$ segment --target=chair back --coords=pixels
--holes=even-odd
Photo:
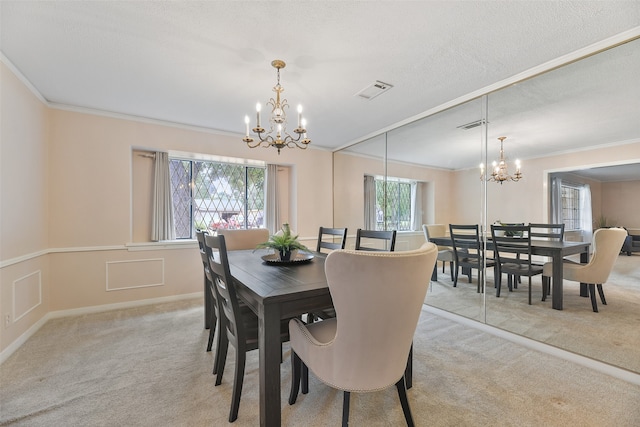
[[[205,248],[212,277],[212,281],[216,296],[216,302],[220,319],[220,332],[225,333],[236,349],[238,348],[238,343],[242,343],[246,342],[246,338],[243,321],[236,292],[234,283],[230,272],[225,241],[225,236],[221,235],[216,236],[205,235]]]
[[[553,241],[564,241],[564,234],[565,224],[553,224],[533,223],[529,223],[530,229],[530,235],[532,239],[543,239]]]
[[[205,237],[208,233],[207,231],[197,230],[196,235],[199,247],[199,250],[203,265],[205,277],[208,282],[212,282],[212,278],[210,270],[207,256],[206,251]]]
[[[323,380],[339,389],[355,391],[373,391],[395,384],[404,374],[410,349],[429,283],[430,277],[436,261],[437,249],[433,243],[424,243],[420,249],[410,251],[377,253],[345,250],[334,251],[327,256],[325,267],[327,279],[337,316],[337,328],[335,338],[327,350],[331,357],[323,357],[324,362],[314,367],[314,372]]]
[[[372,251],[384,251],[393,252],[395,248],[396,234],[396,230],[388,231],[379,231],[358,229],[356,236],[355,250]],[[374,239],[379,241],[381,246],[365,246],[363,243],[370,245]],[[366,242],[363,242],[364,239],[370,239]]]
[[[479,227],[477,224],[471,225],[459,225],[449,224],[450,234],[456,260],[459,262],[464,259],[468,262],[480,265],[482,260],[483,252],[479,235]],[[469,251],[470,248],[474,252]]]
[[[565,279],[592,284],[602,284],[606,282],[614,265],[627,234],[626,230],[619,228],[602,228],[595,231],[593,238],[593,254],[588,264],[581,268],[577,269],[566,270]]]
[[[491,225],[492,240],[494,245],[494,252],[498,262],[501,266],[501,271],[505,273],[524,271],[530,273],[532,269],[531,239],[530,226],[518,225],[505,225],[501,226],[495,225]]]
[[[265,228],[261,228],[257,229],[218,229],[216,234],[225,236],[226,249],[230,251],[233,250],[238,250],[255,249],[258,244],[268,241],[269,237],[269,231]]]
[[[321,253],[321,249],[335,250],[336,249],[344,249],[345,247],[347,236],[347,228],[325,228],[327,227],[319,227],[319,232],[317,246],[316,251]],[[327,236],[331,236],[332,240],[328,241],[323,240],[325,235]],[[340,239],[337,242],[336,239]]]

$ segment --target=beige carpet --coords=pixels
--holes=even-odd
[[[203,328],[201,299],[51,320],[0,366],[0,425],[24,426],[215,426],[227,424],[234,356],[231,352],[222,386],[215,387],[211,373],[213,354],[205,352],[207,333]],[[640,387],[532,350],[424,311],[415,338],[414,386],[408,393],[417,426],[638,426],[640,422]],[[300,397],[294,406],[285,403],[290,383],[289,350],[285,346],[286,361],[282,366],[282,419],[285,426],[327,426],[340,424],[342,395],[311,378],[310,394]],[[350,421],[353,426],[399,426],[404,424],[395,388],[376,393],[353,395]],[[239,417],[235,426],[258,425],[258,359],[255,351],[249,354]]]
[[[490,287],[486,296],[487,308],[486,320],[490,325],[629,370],[640,374],[640,252],[630,256],[622,255],[618,257],[613,271],[607,283],[603,286],[608,305],[602,305],[598,297],[599,313],[592,312],[590,298],[579,297],[579,283],[564,281],[564,307],[562,311],[551,309],[551,296],[545,303],[541,301],[541,276],[533,276],[532,281],[532,305],[528,306],[528,284],[527,279],[513,292],[509,293],[504,279],[500,298],[496,298],[493,286],[493,271],[488,272],[487,280]],[[476,293],[477,271],[473,275],[473,282],[469,284],[466,276],[459,278],[458,287],[453,289],[448,267],[443,275],[440,267],[437,282],[433,282],[425,301],[430,305],[480,321],[484,317],[481,308],[482,296]]]

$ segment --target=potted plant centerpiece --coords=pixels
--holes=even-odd
[[[309,249],[304,245],[298,241],[298,235],[292,235],[289,225],[290,224],[284,223],[280,232],[270,236],[268,241],[258,244],[256,248],[269,248],[273,249],[279,253],[280,259],[282,261],[290,261],[292,256],[292,252],[299,250],[303,250],[308,251]]]

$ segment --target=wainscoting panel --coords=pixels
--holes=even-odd
[[[164,271],[164,258],[159,258],[155,259],[147,259],[123,261],[114,261],[106,263],[106,290],[111,291],[158,286],[163,286],[165,282]]]
[[[41,269],[13,281],[13,302],[12,306],[13,314],[13,322],[17,321],[37,307],[42,304],[42,276]]]

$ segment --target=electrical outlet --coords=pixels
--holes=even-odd
[[[11,322],[11,315],[9,314],[8,313],[5,317],[5,328],[8,328]]]

